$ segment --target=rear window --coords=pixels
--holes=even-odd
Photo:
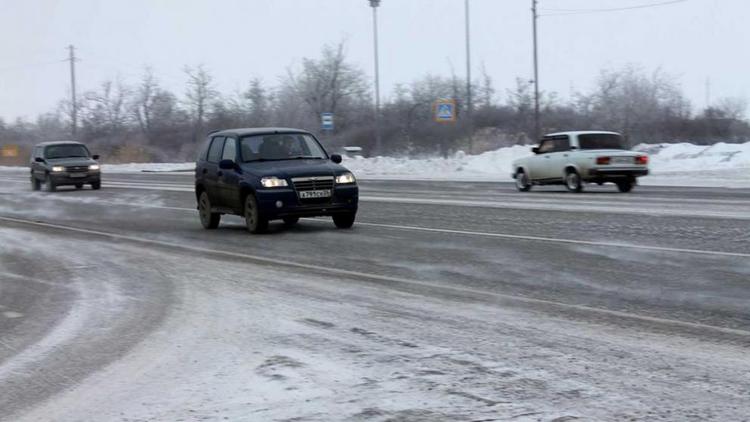
[[[613,134],[583,134],[578,136],[579,144],[580,149],[625,149],[623,139],[621,135]]]
[[[224,144],[224,137],[215,137],[212,142],[209,150],[207,160],[208,162],[217,163],[221,157]]]

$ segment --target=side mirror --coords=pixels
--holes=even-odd
[[[331,161],[337,164],[340,164],[342,161],[342,156],[338,154],[332,154],[330,157]]]
[[[235,163],[233,160],[229,159],[223,159],[218,164],[220,169],[227,170],[234,169],[235,167]]]
[[[97,160],[101,157],[97,154],[93,154],[91,158],[95,160]]]
[[[43,163],[45,161],[44,158],[40,157],[36,157],[34,161],[39,163]]]
[[[532,149],[531,149],[534,154],[539,154],[539,150],[540,151],[538,146],[534,146],[536,147],[532,147]]]

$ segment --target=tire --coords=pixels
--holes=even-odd
[[[573,170],[568,170],[565,175],[565,185],[568,191],[576,193],[580,193],[583,189],[583,185],[580,176],[577,171]]]
[[[264,233],[268,227],[268,219],[264,218],[260,213],[256,199],[253,194],[248,194],[245,199],[244,214],[247,228],[249,232],[255,234]]]
[[[76,183],[75,188],[80,190],[81,189],[82,189],[84,185],[82,184],[77,184]]]
[[[298,223],[299,219],[299,217],[284,217],[283,220],[285,226],[289,227],[293,226]]]
[[[333,221],[337,228],[342,229],[350,229],[353,225],[356,217],[356,213],[347,213],[343,214],[339,214],[332,216]]]
[[[99,190],[101,187],[101,181],[91,182],[91,186],[93,190]]]
[[[56,186],[49,175],[46,175],[45,180],[44,186],[44,190],[47,192],[53,192],[56,190]]]
[[[39,180],[35,177],[33,176],[31,176],[31,186],[33,191],[39,191],[41,188],[41,184]]]
[[[211,204],[207,193],[204,190],[201,194],[198,201],[198,205],[199,215],[202,226],[206,229],[216,229],[219,225],[221,217],[221,213],[215,213],[211,212]]]
[[[527,174],[522,170],[517,170],[515,180],[516,188],[521,192],[527,192],[532,189],[532,185]]]
[[[633,188],[635,184],[633,180],[628,180],[626,181],[622,181],[616,182],[619,192],[624,193],[630,192]]]

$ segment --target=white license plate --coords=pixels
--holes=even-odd
[[[635,162],[634,161],[633,157],[613,157],[611,163],[614,164],[632,164]]]
[[[68,175],[72,178],[83,178],[87,176],[87,173],[71,173]]]
[[[331,197],[331,190],[329,189],[327,190],[321,190],[303,191],[299,192],[299,196],[301,199],[324,198]]]

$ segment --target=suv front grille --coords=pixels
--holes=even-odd
[[[299,177],[291,179],[294,187],[298,195],[300,203],[306,205],[321,204],[331,204],[334,184],[334,176],[311,176],[309,177]],[[328,195],[319,197],[303,198],[299,195],[303,192],[310,191],[321,191],[324,190],[328,190]]]
[[[333,189],[334,183],[334,176],[315,176],[313,177],[305,177],[293,178],[291,179],[293,183],[294,187],[297,191],[326,190]]]
[[[67,166],[66,169],[67,172],[87,172],[88,170],[88,166]]]

